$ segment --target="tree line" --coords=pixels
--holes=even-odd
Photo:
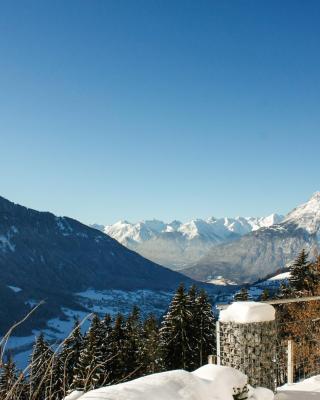
[[[193,286],[188,291],[181,284],[172,299],[167,312],[160,323],[152,314],[142,321],[139,308],[135,306],[127,317],[119,313],[113,320],[108,313],[102,318],[94,314],[87,333],[82,333],[79,321],[75,322],[74,328],[70,334],[62,343],[58,350],[53,350],[42,333],[36,338],[27,372],[23,373],[18,371],[11,356],[0,366],[0,400],[19,399],[25,400],[33,399],[60,400],[68,393],[74,390],[86,391],[104,386],[123,382],[152,373],[176,369],[194,370],[207,362],[208,355],[214,353],[215,345],[215,322],[211,305],[206,292]]]

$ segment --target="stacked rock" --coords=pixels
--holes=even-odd
[[[248,377],[250,385],[266,387],[272,390],[276,389],[276,337],[275,308],[268,304],[247,301],[245,302],[235,302],[226,309],[221,311],[217,328],[217,355],[219,364],[235,368],[246,374]]]

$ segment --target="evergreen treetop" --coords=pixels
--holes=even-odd
[[[234,297],[234,301],[247,301],[249,300],[249,296],[248,289],[246,287],[242,287],[239,292],[236,293]]]

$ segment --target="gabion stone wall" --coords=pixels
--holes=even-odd
[[[276,339],[276,328],[274,320],[269,322],[247,323],[219,322],[217,333],[220,339],[220,365],[230,366],[239,370],[247,375],[249,380],[249,384],[253,386],[260,386],[268,388],[274,391],[276,387],[275,355]]]

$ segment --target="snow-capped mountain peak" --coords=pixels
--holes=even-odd
[[[292,223],[296,225],[300,228],[304,229],[311,234],[317,233],[320,229],[320,192],[316,192],[307,202],[297,207],[292,211],[288,214],[283,222],[286,223]]]
[[[188,241],[200,237],[213,240],[213,242],[222,242],[232,235],[243,235],[263,227],[268,227],[281,221],[284,217],[275,214],[265,217],[247,217],[225,218],[219,218],[211,217],[205,220],[198,218],[185,223],[176,220],[169,223],[154,219],[141,221],[136,223],[131,223],[125,220],[119,221],[112,225],[105,226],[103,231],[125,245],[128,241],[140,243],[151,239],[165,233],[179,233],[184,236]]]
[[[99,224],[94,227],[103,231],[124,245],[150,259],[159,263],[170,267],[179,269],[197,260],[202,256],[213,246],[233,240],[258,229],[262,227],[268,227],[281,221],[283,217],[273,214],[267,217],[249,217],[221,218],[211,217],[207,219],[203,219],[197,218],[185,223],[175,220],[169,223],[154,219],[152,220],[145,220],[135,223],[131,223],[125,220],[119,221],[112,225],[106,226],[101,228]]]

